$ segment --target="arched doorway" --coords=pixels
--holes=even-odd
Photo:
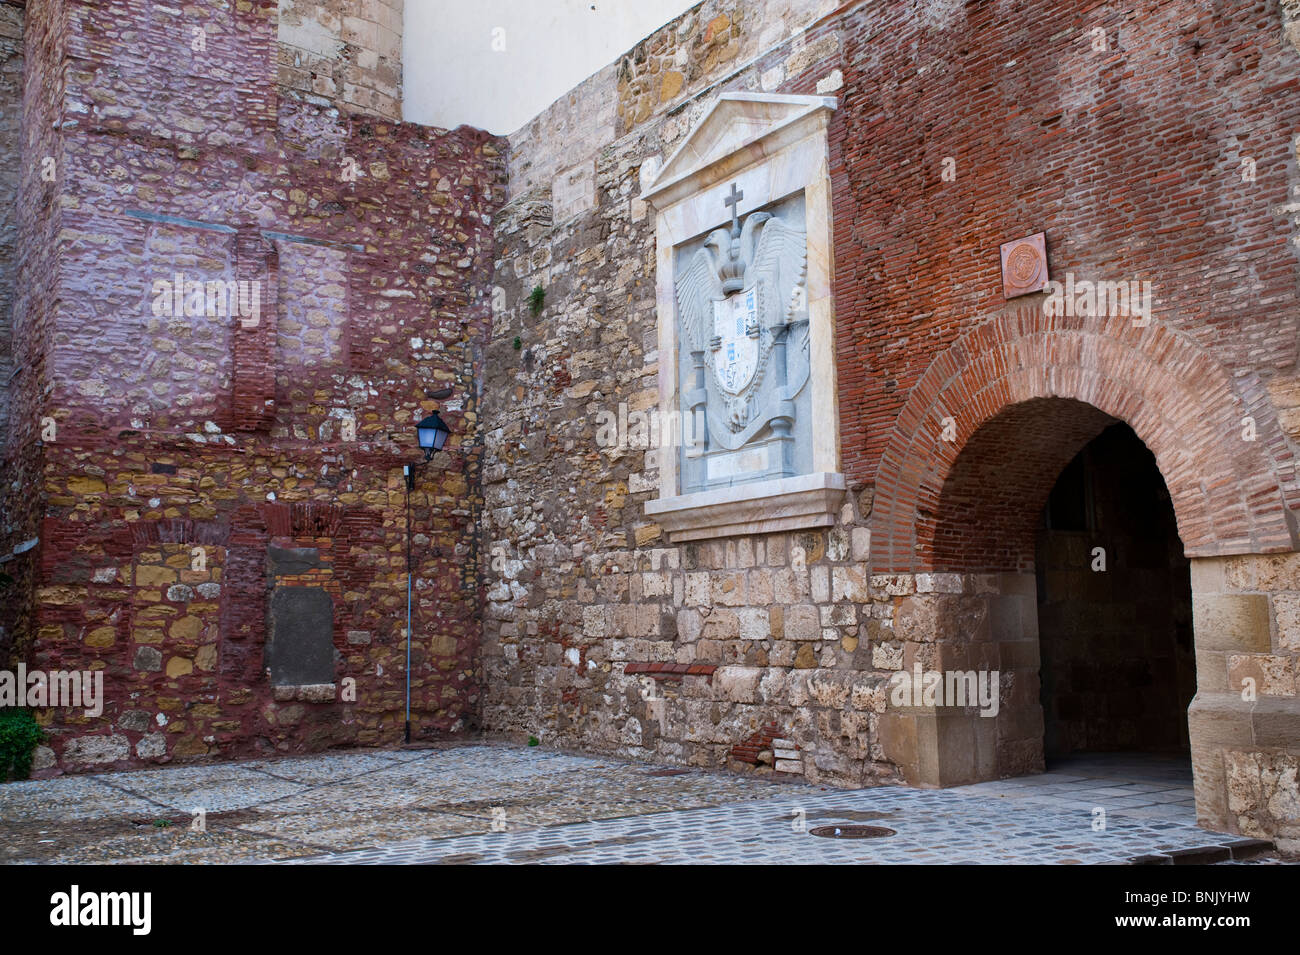
[[[987,676],[999,685],[999,707],[980,710],[939,701],[935,707],[893,714],[885,735],[891,743],[908,739],[906,772],[923,785],[947,786],[1043,771],[1050,759],[1083,753],[1176,754],[1189,766],[1187,710],[1196,689],[1189,568],[1168,491],[1154,456],[1128,424],[1086,402],[1062,398],[1035,398],[1005,406],[986,420],[965,440],[942,481],[930,534],[923,539],[933,571],[916,575],[916,592],[900,601],[894,630],[911,645],[904,658],[925,672]]]
[[[1036,561],[1041,518],[1058,479],[1084,447],[1113,425],[1127,424],[1150,452],[1167,489],[1191,575],[1197,691],[1187,715],[1198,821],[1210,828],[1244,833],[1280,832],[1296,825],[1293,765],[1297,696],[1247,697],[1245,690],[1270,684],[1263,666],[1296,642],[1289,608],[1300,599],[1300,540],[1288,509],[1300,510],[1300,483],[1282,431],[1257,379],[1233,379],[1189,339],[1160,322],[1140,327],[1125,317],[1049,316],[1028,305],[980,322],[936,355],[909,391],[880,452],[871,522],[871,570],[903,592],[894,612],[894,627],[909,667],[999,669],[1002,707],[992,719],[954,707],[888,712],[880,716],[881,745],[912,785],[946,786],[1042,771],[1045,733]]]
[[[1190,766],[1187,712],[1196,690],[1190,573],[1167,489],[1151,453],[1127,424],[1112,424],[1086,444],[1058,476],[1041,513],[1035,551],[1044,754],[1049,770],[1056,761],[1081,754],[1118,753],[1178,755]]]

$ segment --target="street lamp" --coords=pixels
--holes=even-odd
[[[436,409],[416,425],[418,444],[425,452],[423,462],[405,465],[404,469],[406,488],[406,516],[408,595],[406,638],[406,700],[404,741],[409,745],[411,738],[410,704],[411,692],[411,650],[413,642],[412,621],[413,573],[410,494],[414,486],[414,468],[420,464],[427,464],[435,453],[443,449],[451,430],[438,414]],[[445,388],[429,396],[435,399],[442,399],[450,396],[451,388]]]
[[[417,433],[419,446],[426,451],[424,461],[428,462],[436,452],[442,450],[450,433],[450,428],[443,422],[436,410],[417,424]],[[410,472],[408,467],[408,477]]]

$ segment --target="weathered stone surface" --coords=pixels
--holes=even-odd
[[[1207,649],[1266,652],[1271,648],[1268,597],[1262,594],[1209,594],[1193,596],[1194,624],[1199,645]]]
[[[134,657],[134,665],[136,669],[144,671],[158,671],[162,669],[162,652],[154,647],[142,646],[136,649]]]
[[[145,735],[136,743],[135,752],[137,757],[144,760],[155,760],[166,756],[167,752],[165,735],[160,733]]]
[[[130,749],[127,737],[120,735],[94,735],[77,737],[67,741],[62,753],[62,760],[72,766],[87,766],[112,763],[130,758]]]
[[[470,725],[478,706],[478,571],[465,542],[480,508],[478,389],[491,322],[492,220],[505,189],[504,141],[468,127],[449,132],[399,122],[401,3],[371,0],[192,6],[189,17],[209,30],[202,45],[147,3],[129,0],[109,6],[75,0],[69,6],[0,7],[0,23],[25,23],[33,58],[24,63],[22,41],[0,30],[0,197],[14,208],[0,230],[0,505],[0,554],[32,539],[37,549],[7,565],[22,598],[0,597],[0,665],[38,653],[50,668],[104,671],[107,726],[120,727],[129,744],[123,762],[156,758],[136,752],[145,728],[120,722],[127,706],[167,714],[185,730],[164,733],[170,756],[239,756],[401,738],[405,541],[411,537],[418,580],[412,614],[417,631],[452,635],[456,651],[411,679],[417,734],[448,732]],[[265,717],[260,706],[273,700],[263,661],[271,565],[277,581],[331,591],[337,601],[338,675],[357,682],[356,701],[320,703],[301,721]],[[434,409],[429,394],[448,384],[455,394],[439,405],[455,436],[436,467],[419,468],[408,522],[401,466],[418,458],[412,425]],[[46,731],[62,763],[65,743],[87,729],[57,711]],[[159,291],[179,274],[204,292],[196,304]],[[15,351],[10,317],[18,312],[26,324]],[[217,711],[181,713],[194,700],[215,702]],[[348,631],[372,633],[368,644],[347,643]],[[233,297],[218,299],[217,282],[236,284]],[[16,632],[40,637],[15,647]],[[33,159],[20,165],[20,140]],[[27,115],[33,137],[18,134]]]

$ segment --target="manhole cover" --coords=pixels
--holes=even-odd
[[[896,835],[895,830],[884,827],[861,825],[833,825],[829,826],[820,826],[810,829],[809,833],[814,836],[833,838],[854,839],[875,838]]]

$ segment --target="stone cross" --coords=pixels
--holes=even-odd
[[[724,205],[731,207],[732,226],[731,227],[733,238],[738,236],[740,231],[738,220],[738,203],[744,196],[743,191],[738,191],[734,181],[730,186],[731,190],[730,195],[724,198]]]

